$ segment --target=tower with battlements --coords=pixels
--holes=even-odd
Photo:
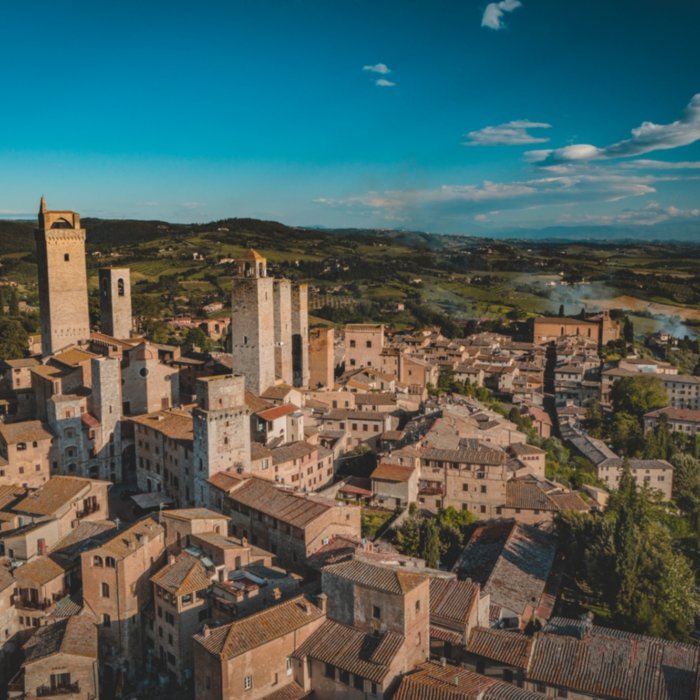
[[[35,231],[38,271],[42,354],[47,355],[67,346],[89,338],[90,333],[85,248],[86,232],[81,226],[79,214],[71,211],[48,211],[42,196],[38,218],[38,227]]]

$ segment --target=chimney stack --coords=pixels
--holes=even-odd
[[[318,605],[321,610],[324,614],[327,613],[327,604],[328,596],[324,593],[320,593],[317,598]]]

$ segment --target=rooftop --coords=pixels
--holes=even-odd
[[[97,659],[98,644],[97,627],[90,617],[83,615],[77,615],[60,620],[52,624],[39,627],[24,645],[25,663],[30,663],[45,657],[59,653],[76,656],[80,656]]]
[[[131,421],[138,424],[159,432],[171,439],[191,443],[193,440],[193,419],[190,411],[178,409],[167,409],[147,414],[130,418]]]
[[[364,587],[397,595],[404,595],[430,579],[426,574],[410,572],[399,568],[376,565],[356,559],[351,560],[327,566],[323,570],[324,575],[328,573],[345,579]]]
[[[37,420],[32,420],[13,423],[4,423],[0,424],[0,435],[6,444],[11,445],[22,443],[52,439],[53,435],[49,430],[48,426]]]
[[[204,566],[198,557],[193,556],[187,552],[183,552],[171,563],[167,564],[156,573],[150,580],[162,588],[164,588],[174,595],[183,595],[208,588],[211,582]]]
[[[14,506],[13,510],[22,513],[28,513],[34,515],[52,515],[75,499],[86,493],[93,484],[110,486],[112,482],[100,481],[86,478],[70,476],[53,476],[47,482]]]

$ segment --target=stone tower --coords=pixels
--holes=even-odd
[[[236,260],[232,288],[232,344],[233,370],[245,375],[245,386],[257,396],[275,383],[275,348],[273,279],[267,276],[266,259],[251,249],[247,254]]]
[[[42,196],[35,235],[38,267],[42,354],[48,355],[64,347],[89,338],[90,334],[85,249],[86,232],[81,226],[80,217],[77,213],[69,211],[48,211]]]
[[[250,431],[249,414],[245,401],[245,378],[240,375],[221,375],[197,379],[196,386],[197,406],[193,411],[193,456],[190,498],[196,506],[207,506],[208,493],[207,480],[211,475],[223,470],[240,466],[246,468],[250,467]]]
[[[102,331],[106,334],[121,339],[130,338],[132,327],[131,291],[130,286],[130,272],[128,268],[109,267],[99,269],[99,276],[101,320]]]
[[[308,286],[305,284],[293,285],[292,292],[292,351],[293,385],[297,387],[308,387],[309,383],[308,330]]]
[[[122,481],[122,448],[121,429],[122,405],[121,362],[116,358],[98,357],[91,360],[92,388],[89,405],[90,412],[99,422],[99,437],[96,430],[92,448],[99,461],[99,478],[118,482]]]
[[[291,281],[284,279],[274,279],[274,315],[275,337],[275,372],[277,377],[289,385],[293,385],[292,360],[292,322]]]

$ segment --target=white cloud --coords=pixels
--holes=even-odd
[[[502,0],[499,2],[492,2],[487,5],[484,11],[482,18],[481,26],[495,30],[499,30],[504,27],[503,18],[504,13],[509,13],[522,6],[521,0]]]
[[[689,170],[700,169],[700,161],[682,161],[676,162],[662,161],[651,159],[637,159],[620,164],[624,168],[668,170]]]
[[[533,122],[526,120],[517,120],[494,126],[488,126],[478,130],[470,132],[465,135],[466,140],[462,143],[467,146],[488,145],[522,145],[547,142],[548,138],[534,136],[527,131],[531,129],[544,129],[551,128],[551,124],[540,122]]]
[[[391,70],[386,64],[382,63],[378,63],[373,65],[367,65],[363,66],[363,71],[367,71],[385,75],[391,72]]]
[[[690,144],[700,139],[700,92],[693,97],[680,118],[668,124],[657,124],[647,121],[631,131],[631,138],[601,148],[588,144],[576,144],[557,149],[532,151],[525,155],[530,161],[547,165],[577,161],[604,160],[635,156],[659,150],[671,149]]]
[[[375,82],[376,85],[380,87],[392,87],[396,85],[396,83],[385,79],[377,79]]]
[[[663,207],[656,201],[652,201],[646,207],[639,209],[624,209],[623,211],[611,214],[591,214],[575,215],[569,214],[559,217],[558,223],[575,224],[591,224],[602,225],[627,224],[645,226],[650,226],[668,221],[672,219],[690,219],[700,217],[700,209],[696,208],[690,209],[684,209],[673,206]]]

